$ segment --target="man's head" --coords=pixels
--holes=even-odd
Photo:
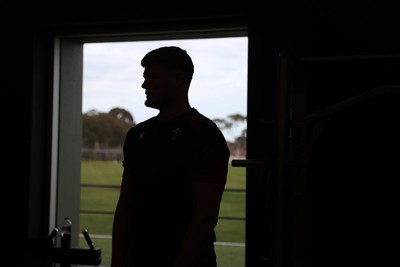
[[[141,65],[145,68],[150,67],[157,65],[162,66],[169,69],[180,69],[191,79],[193,75],[194,71],[194,66],[191,58],[186,51],[178,47],[174,46],[168,46],[166,47],[161,47],[153,50],[149,52],[145,55],[141,61]]]
[[[145,105],[154,108],[161,110],[164,110],[185,105],[188,103],[187,96],[189,88],[194,72],[194,68],[192,60],[185,50],[174,46],[168,46],[155,49],[146,54],[141,61],[141,64],[144,68],[143,76],[145,80],[141,86],[146,90],[146,97]]]

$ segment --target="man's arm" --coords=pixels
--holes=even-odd
[[[113,224],[112,239],[112,250],[111,267],[122,267],[125,259],[126,252],[129,246],[129,231],[130,227],[129,227],[132,217],[129,206],[131,202],[132,192],[131,193],[132,184],[131,186],[132,180],[130,176],[126,170],[124,170],[121,186],[120,194],[118,202],[116,207]]]
[[[211,237],[218,220],[219,209],[222,196],[224,189],[224,184],[208,182],[193,182],[192,185],[194,209],[194,215],[185,235],[178,255],[173,267],[194,267],[200,259]]]

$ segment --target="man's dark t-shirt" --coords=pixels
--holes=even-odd
[[[128,131],[124,146],[124,175],[133,180],[133,197],[132,210],[134,221],[132,226],[131,247],[128,266],[133,263],[159,267],[170,266],[178,253],[180,243],[184,235],[193,213],[191,189],[192,182],[226,183],[227,168],[230,154],[224,136],[215,124],[193,108],[180,116],[166,123],[160,123],[157,116],[140,123]],[[210,245],[207,257],[214,256],[213,245],[215,234],[210,239]]]

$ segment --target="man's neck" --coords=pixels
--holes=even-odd
[[[191,105],[187,105],[178,109],[175,108],[170,110],[160,110],[158,117],[161,123],[164,123],[169,121],[185,113],[191,109]]]

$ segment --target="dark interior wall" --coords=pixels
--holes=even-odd
[[[24,240],[28,234],[28,216],[35,216],[34,222],[39,225],[43,225],[41,234],[46,235],[49,164],[48,156],[50,152],[49,136],[51,103],[51,57],[52,33],[60,33],[93,32],[175,28],[183,27],[200,28],[210,25],[233,25],[236,21],[241,25],[247,22],[251,33],[270,45],[267,49],[278,48],[302,56],[317,56],[387,54],[399,54],[400,42],[400,30],[395,8],[381,4],[373,5],[366,3],[357,6],[345,5],[330,6],[313,0],[294,5],[272,4],[262,7],[247,4],[229,6],[219,9],[205,5],[197,6],[168,6],[155,8],[143,6],[127,6],[110,3],[95,6],[86,4],[74,5],[68,2],[61,6],[5,6],[3,10],[11,16],[2,19],[2,39],[4,76],[3,87],[6,91],[5,103],[10,106],[4,114],[6,118],[5,138],[7,159],[5,165],[8,171],[5,188],[9,195],[4,202],[7,216],[6,229],[19,229],[14,231],[9,231],[10,237],[7,242],[18,247],[19,240]],[[265,67],[262,60],[257,60],[255,65],[248,67],[255,69]],[[36,203],[34,212],[30,210],[32,198]]]
[[[399,167],[400,131],[395,122],[399,120],[400,86],[399,75],[400,71],[399,58],[382,58],[377,59],[332,60],[297,63],[298,76],[294,83],[295,90],[304,91],[301,95],[305,97],[305,113],[310,114],[310,118],[319,113],[319,119],[307,120],[304,125],[294,128],[295,132],[303,126],[307,142],[294,142],[294,164],[298,164],[293,170],[293,180],[302,181],[306,184],[307,249],[308,259],[316,265],[340,266],[345,258],[347,263],[357,266],[369,263],[383,266],[394,260],[391,243],[393,236],[394,225],[398,223],[396,212],[399,201],[395,177],[400,177]],[[327,113],[319,112],[332,108],[338,108]],[[352,104],[346,105],[340,104],[352,102],[348,100],[353,100]]]
[[[32,49],[29,35],[28,42],[23,41],[18,35],[10,31],[6,31],[7,40],[2,41],[3,55],[2,60],[5,71],[2,76],[2,81],[5,92],[3,111],[5,120],[3,120],[5,133],[5,160],[2,165],[7,171],[2,175],[4,179],[5,185],[3,183],[4,193],[8,192],[7,196],[3,194],[3,204],[6,226],[10,230],[9,234],[16,234],[15,244],[19,237],[24,237],[28,211],[27,198],[29,190],[30,152],[30,132],[31,95],[32,59]],[[17,44],[20,42],[24,42],[27,48]]]

